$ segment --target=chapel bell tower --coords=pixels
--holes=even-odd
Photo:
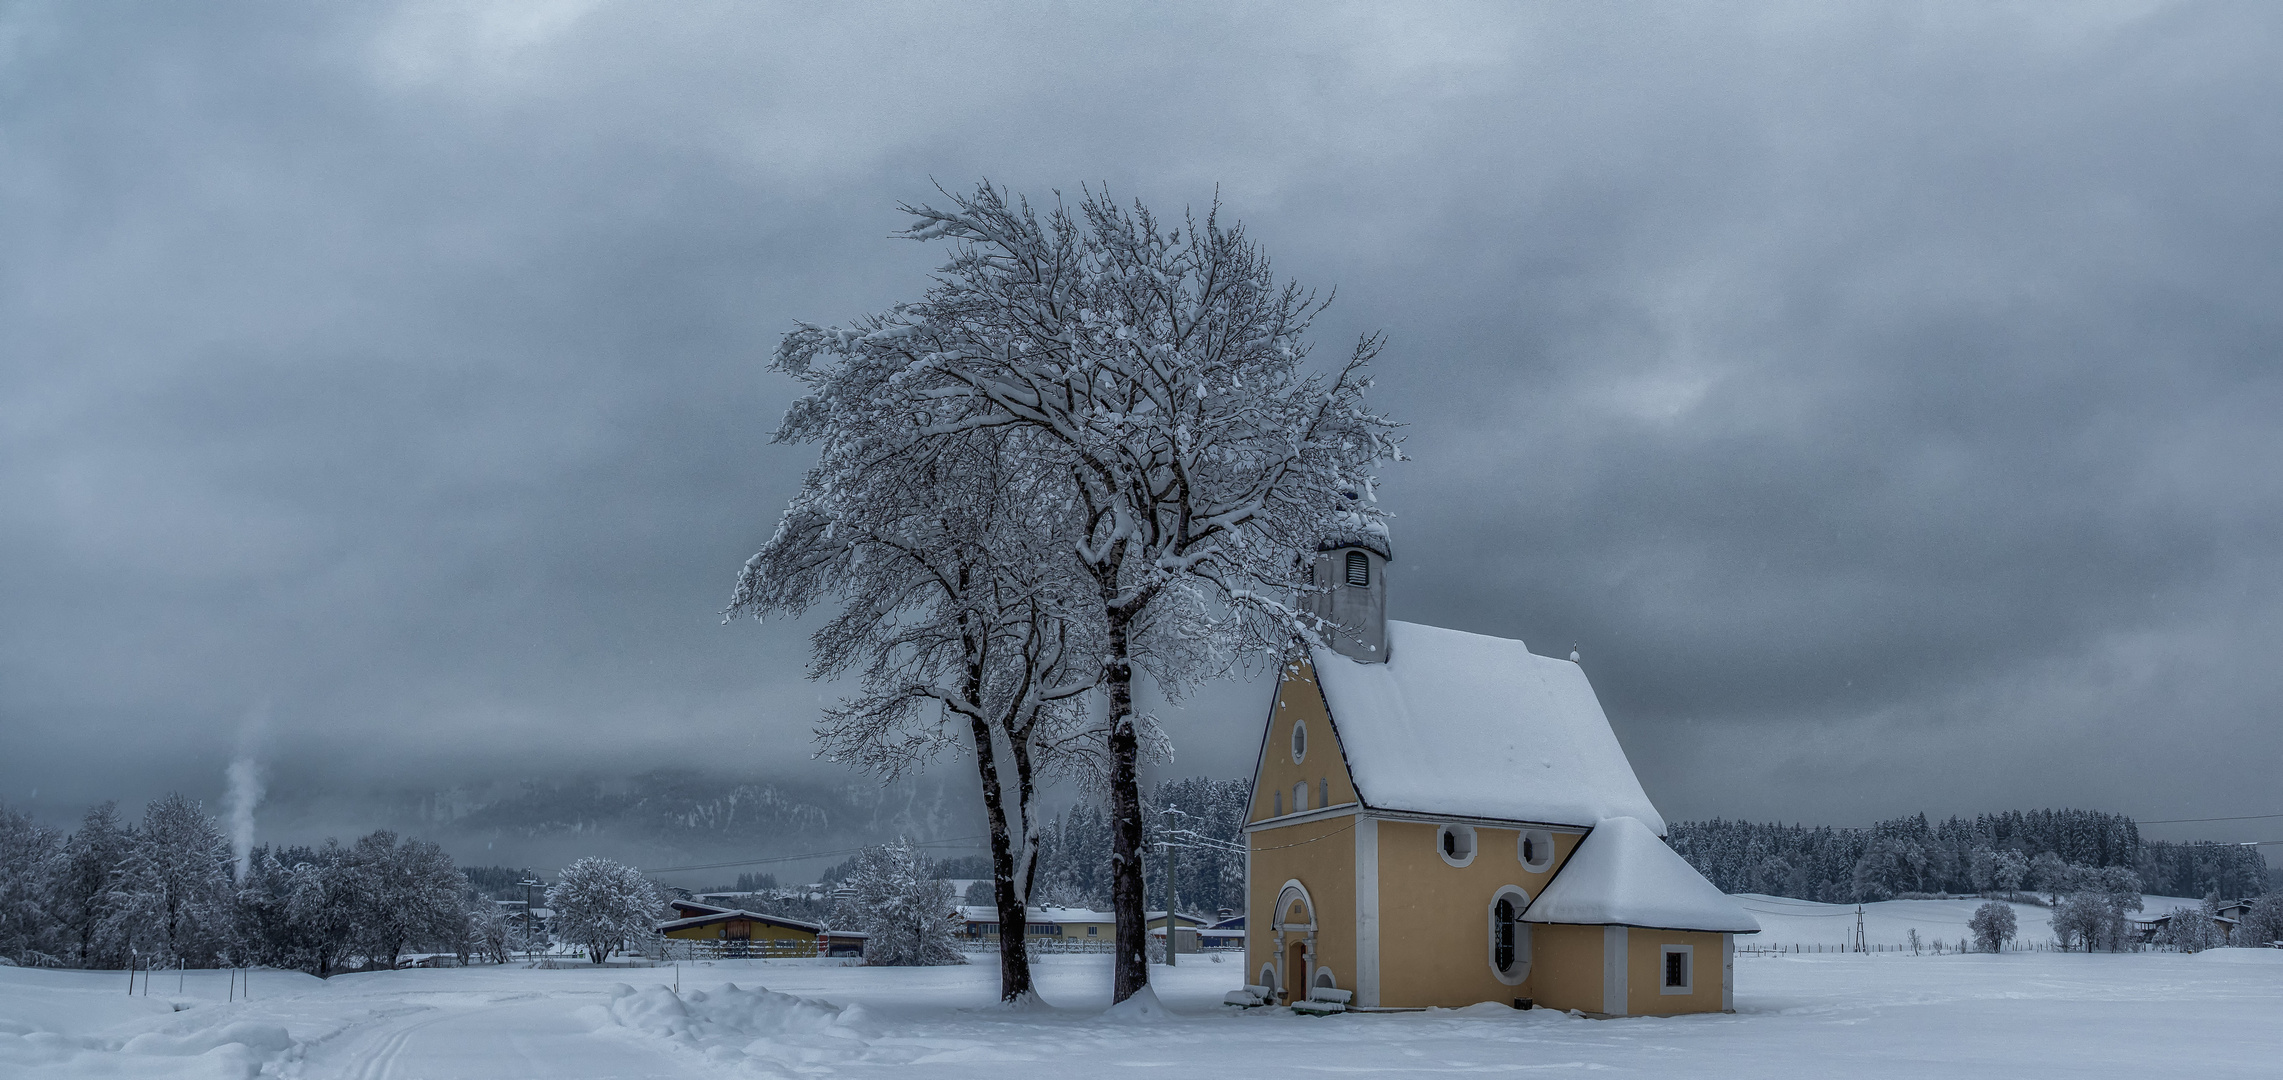
[[[1335,625],[1324,629],[1323,635],[1338,653],[1365,663],[1382,663],[1388,660],[1385,607],[1386,595],[1386,569],[1392,553],[1385,526],[1373,523],[1329,536],[1320,544],[1311,572],[1316,591],[1303,598],[1305,609]]]

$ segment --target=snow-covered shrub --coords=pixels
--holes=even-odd
[[[505,910],[488,898],[470,890],[462,895],[461,935],[456,948],[465,963],[472,956],[495,963],[505,963],[512,948],[512,930]]]
[[[166,963],[182,960],[196,963],[210,960],[225,944],[230,915],[230,846],[216,823],[197,803],[175,792],[147,806],[140,828],[134,834],[105,905],[107,934],[148,958],[154,956]]]
[[[115,802],[106,801],[88,810],[78,827],[64,843],[64,864],[59,872],[53,910],[60,923],[62,943],[68,961],[83,966],[103,966],[119,962],[123,952],[115,936],[106,933],[117,876],[132,843],[132,828],[118,818]]]
[[[950,883],[930,875],[925,861],[907,841],[900,840],[861,853],[847,882],[854,894],[842,902],[835,923],[850,924],[870,936],[865,948],[866,964],[885,966],[929,966],[963,964],[967,960],[955,945]]]
[[[591,856],[577,860],[561,872],[559,881],[547,889],[546,902],[554,911],[553,931],[558,939],[580,946],[597,965],[630,942],[652,932],[665,907],[659,889],[636,869],[608,859]]]
[[[359,839],[349,852],[346,865],[355,893],[352,920],[355,944],[371,965],[394,968],[403,954],[427,946],[455,947],[464,929],[465,880],[442,849],[433,842],[398,838],[392,831],[380,830]]]
[[[2017,935],[2018,923],[2016,914],[2009,904],[1992,901],[1979,906],[1969,920],[1969,929],[1985,951],[1998,952]]]
[[[55,879],[63,864],[61,837],[37,825],[29,816],[0,805],[0,955],[25,965],[53,959],[52,950],[58,950],[57,923],[51,912]]]
[[[1972,850],[1969,857],[1969,872],[1971,883],[1976,891],[1984,893],[2010,893],[2019,891],[2030,869],[2030,861],[2018,851],[1980,846]]]
[[[2101,915],[2097,898],[2081,895],[2071,895],[2060,899],[2054,907],[2050,922],[2056,944],[2063,952],[2082,942],[2090,952]]]
[[[2256,899],[2233,933],[2233,941],[2237,946],[2260,947],[2283,942],[2283,893],[2269,893]]]
[[[2157,932],[2153,943],[2183,952],[2192,953],[2229,945],[2229,938],[2223,924],[2218,921],[2219,897],[2214,893],[2206,896],[2198,907],[2175,907]]]

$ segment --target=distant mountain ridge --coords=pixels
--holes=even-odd
[[[898,836],[934,840],[980,832],[970,797],[936,778],[884,786],[860,778],[838,783],[805,783],[711,776],[691,770],[660,769],[629,777],[585,776],[528,779],[423,792],[403,799],[391,815],[400,830],[437,840],[466,862],[548,864],[597,853],[648,867],[789,855],[879,842]]]

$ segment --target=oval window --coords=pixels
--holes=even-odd
[[[1502,897],[1494,904],[1493,921],[1493,967],[1502,974],[1510,973],[1515,963],[1515,943],[1518,915],[1510,898]]]
[[[1307,749],[1307,730],[1304,722],[1295,721],[1291,734],[1291,754],[1293,763],[1303,763]]]
[[[1476,852],[1476,834],[1472,827],[1461,825],[1446,825],[1439,830],[1437,838],[1438,853],[1446,863],[1455,867],[1463,867],[1470,864]]]
[[[1528,895],[1518,886],[1501,887],[1494,895],[1488,911],[1488,960],[1493,975],[1504,985],[1519,985],[1528,977],[1531,961],[1529,927],[1520,918],[1530,902]]]
[[[1523,830],[1518,843],[1518,858],[1525,868],[1533,872],[1542,872],[1550,865],[1554,852],[1553,834],[1544,830]]]

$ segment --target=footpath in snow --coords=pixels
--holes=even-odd
[[[2274,1077],[2283,1055],[2283,950],[2223,950],[2202,954],[1805,955],[1739,958],[1737,1014],[1600,1021],[1494,1005],[1416,1013],[1309,1018],[1270,1008],[1239,1013],[1216,1002],[1241,980],[1241,965],[1199,959],[1152,973],[1164,1008],[1151,1016],[1107,1015],[1107,957],[1063,954],[1041,958],[1041,993],[1052,1006],[1010,1011],[994,1004],[995,966],[901,969],[837,966],[831,961],[751,961],[683,966],[677,991],[672,970],[537,970],[521,966],[384,972],[317,980],[285,973],[257,972],[254,1001],[227,1002],[222,974],[190,972],[182,993],[162,974],[148,997],[125,997],[123,974],[0,969],[0,1076],[30,1080],[91,1077],[259,1077],[425,1080],[621,1077],[914,1076],[991,1080],[1132,1075],[1239,1077],[1325,1073],[1449,1074],[1611,1069],[1656,1076],[2006,1077]]]

